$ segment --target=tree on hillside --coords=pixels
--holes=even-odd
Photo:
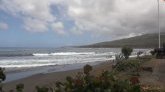
[[[133,50],[132,48],[128,47],[127,48],[126,46],[122,48],[122,51],[121,51],[125,58],[126,59],[128,59],[131,54]]]

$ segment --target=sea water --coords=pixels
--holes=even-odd
[[[7,77],[5,82],[8,82],[23,78],[36,74],[43,73],[57,72],[61,71],[65,71],[69,70],[82,68],[85,64],[95,65],[100,63],[103,62],[115,59],[115,55],[120,53],[121,49],[119,48],[81,48],[67,47],[63,47],[61,48],[0,48],[0,67],[5,68],[5,70]],[[135,53],[139,51],[146,52],[149,50],[147,49],[134,49],[133,55],[132,56],[136,55]]]

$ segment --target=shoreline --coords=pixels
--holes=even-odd
[[[65,71],[52,72],[48,73],[43,74],[45,73],[36,74],[28,77],[13,81],[9,82],[3,84],[3,87],[5,91],[10,91],[12,88],[12,90],[15,89],[15,86],[20,83],[23,83],[25,86],[24,92],[33,92],[35,90],[35,86],[38,86],[36,85],[40,86],[53,84],[56,81],[64,81],[67,76],[71,76],[74,77],[76,73],[77,74],[79,72],[83,72],[83,68],[82,67],[78,69],[69,70]],[[92,64],[93,68],[93,71],[91,73],[96,75],[103,71],[104,70],[111,70],[112,68],[112,62],[111,60],[109,61],[100,62],[99,64],[93,65]]]
[[[98,66],[103,63],[106,63],[107,61],[113,63],[111,62],[115,59],[108,59],[110,60],[100,61],[91,62],[81,63],[70,64],[60,65],[54,65],[44,66],[36,67],[21,69],[22,70],[18,69],[19,70],[9,72],[9,75],[7,72],[6,76],[6,80],[2,83],[8,83],[19,80],[27,78],[33,76],[40,74],[46,74],[53,73],[62,72],[76,70],[82,69],[84,65],[85,66],[87,64],[88,64],[94,67],[97,66]],[[132,55],[132,56],[129,57],[132,58],[136,57],[136,55]],[[141,56],[143,56],[142,54]]]
[[[97,61],[93,62],[79,63],[72,64],[56,65],[42,66],[38,67],[24,68],[20,69],[22,68],[15,70],[6,72],[6,80],[3,82],[6,83],[19,80],[25,78],[35,75],[40,74],[46,74],[58,72],[62,72],[67,71],[74,70],[82,68],[87,64],[89,64],[93,66],[98,65],[101,63],[107,62],[107,59],[106,61]],[[112,61],[113,60],[108,60],[108,61]]]

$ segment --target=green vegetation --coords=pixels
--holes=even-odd
[[[84,46],[80,46],[80,47],[84,47],[97,48],[106,48],[104,47],[109,48],[115,48],[119,47],[128,46],[134,48],[157,48],[158,46],[158,34],[156,33],[152,33],[154,34],[147,34],[139,36],[128,38],[118,40],[110,41],[102,42],[94,44]],[[165,33],[162,32],[161,35],[161,43],[162,45],[165,41]]]
[[[123,47],[121,51],[125,58],[126,59],[128,59],[131,54],[133,50],[134,49],[124,46],[126,47]]]
[[[2,89],[2,83],[1,85],[2,81],[4,81],[6,78],[6,76],[4,72],[4,68],[1,68],[0,66],[0,92],[4,91]]]
[[[17,92],[23,92],[24,86],[24,84],[17,84],[16,87]]]
[[[135,59],[131,59],[129,60],[125,60],[121,62],[117,63],[117,64],[115,68],[117,71],[127,71],[131,70],[132,71],[136,71],[140,66],[142,62],[140,61],[142,60]]]
[[[49,90],[49,88],[47,87],[42,87],[36,86],[36,88],[37,92],[48,92]],[[53,91],[52,90],[52,92],[53,92]]]
[[[140,92],[140,87],[139,83],[135,83],[135,85],[132,81],[128,80],[122,80],[121,78],[117,77],[115,73],[107,71],[103,71],[100,76],[94,76],[90,74],[90,72],[92,68],[88,68],[92,66],[86,65],[84,68],[84,73],[79,73],[75,78],[69,77],[66,78],[66,82],[62,83],[61,82],[57,82],[56,85],[55,92]]]
[[[4,68],[0,68],[0,83],[6,79],[6,76],[4,72]]]

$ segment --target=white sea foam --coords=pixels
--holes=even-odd
[[[51,54],[45,53],[34,53],[33,56],[49,56]]]
[[[113,60],[115,59],[115,55],[119,53],[113,52],[106,52],[108,51],[102,52],[94,52],[90,51],[88,52],[64,52],[48,53],[34,53],[33,56],[13,57],[9,57],[11,58],[7,57],[2,59],[0,57],[0,67],[10,68],[14,68],[29,67],[48,66],[51,65],[57,65],[74,64],[80,63],[95,62],[100,61]],[[137,56],[135,52],[129,57],[135,57]],[[143,52],[142,56],[144,54]]]
[[[57,53],[34,53],[33,56],[50,56],[63,55],[94,55],[96,53],[94,52],[61,52]]]
[[[112,55],[114,55],[114,53],[110,52],[106,53],[102,53],[88,52],[61,52],[59,53],[52,53],[48,54],[42,53],[37,53],[33,55],[35,56],[31,56],[27,58],[28,57],[23,57],[15,58],[15,57],[8,59],[9,58],[5,59],[1,59],[0,62],[0,67],[11,68],[29,67],[45,66],[52,65],[58,65],[71,64],[82,63],[91,62],[102,61],[113,59],[107,56]]]
[[[44,66],[55,65],[52,63],[48,63],[50,64],[29,64],[15,65],[6,65],[0,66],[0,67],[7,68],[27,68],[30,67],[28,68],[33,67],[37,67]]]

